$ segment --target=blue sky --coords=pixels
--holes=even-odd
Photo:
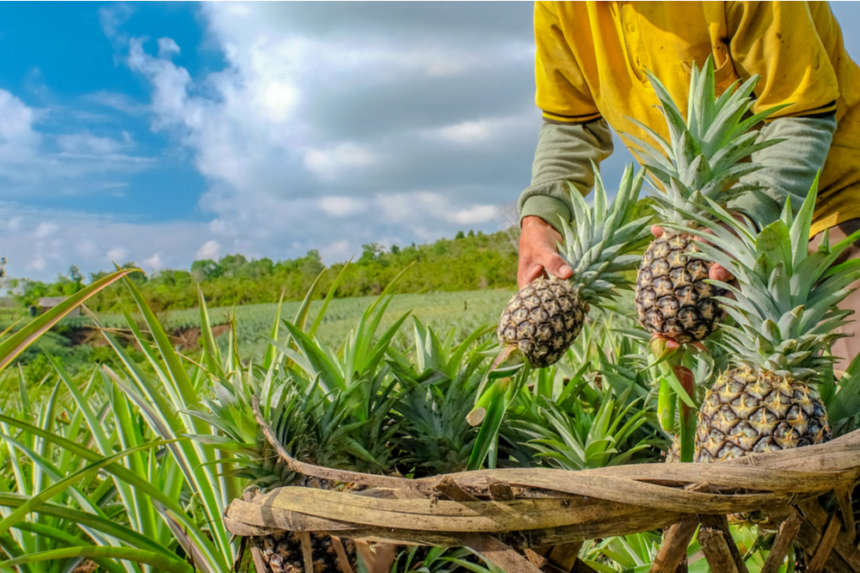
[[[7,256],[10,275],[48,279],[76,264],[86,272],[111,268],[111,262],[135,261],[148,270],[188,267],[195,258],[214,258],[239,251],[250,257],[291,258],[317,248],[327,262],[343,261],[371,241],[388,245],[428,241],[466,229],[495,230],[505,224],[505,212],[528,183],[540,117],[533,103],[533,45],[530,3],[288,3],[284,4],[88,3],[1,3],[0,8],[0,254]],[[846,2],[832,6],[843,24],[859,21],[860,5]],[[619,150],[604,166],[607,181],[615,181],[629,154]],[[860,54],[860,37],[849,34],[845,41],[851,54]]]

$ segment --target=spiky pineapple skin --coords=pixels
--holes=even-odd
[[[538,278],[515,294],[501,315],[498,331],[498,338],[503,345],[513,345],[517,347],[532,366],[538,368],[548,367],[558,361],[580,333],[589,308],[588,304],[581,300],[574,288],[566,281],[553,277],[548,279]]]
[[[662,236],[655,239],[645,251],[637,276],[635,301],[640,323],[650,332],[681,343],[697,342],[705,339],[715,331],[723,316],[723,312],[714,297],[723,295],[725,291],[704,281],[708,278],[709,264],[689,255],[697,250],[693,236],[665,231]]]
[[[312,550],[313,572],[306,572],[300,538],[297,532],[285,531],[269,535],[253,537],[252,540],[259,551],[263,562],[267,567],[267,571],[259,573],[342,573],[337,553],[330,535],[311,533],[310,538]],[[295,487],[311,487],[328,490],[332,489],[343,490],[354,489],[352,484],[335,483],[325,479],[303,477],[296,482]],[[354,543],[346,538],[340,538],[353,571],[357,570],[357,555]]]
[[[301,542],[298,532],[281,532],[275,534],[253,538],[267,569],[266,573],[305,573]],[[331,536],[311,533],[310,537],[312,549],[313,567],[313,573],[341,573],[338,558]],[[347,539],[341,539],[345,550],[349,558],[352,569],[356,571],[356,553],[354,543]]]
[[[770,372],[743,368],[724,372],[707,392],[700,408],[696,439],[696,462],[722,461],[754,453],[763,453],[823,443],[830,439],[830,430],[824,405],[816,391],[805,384],[789,377],[778,376]]]

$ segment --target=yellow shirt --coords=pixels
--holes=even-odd
[[[709,55],[714,55],[718,92],[757,73],[762,78],[755,90],[754,112],[787,103],[792,104],[771,118],[836,112],[837,128],[821,177],[813,233],[860,216],[860,70],[845,51],[840,28],[827,2],[536,2],[535,13],[537,104],[549,122],[584,123],[603,117],[616,130],[649,140],[644,131],[627,118],[632,116],[668,138],[667,127],[644,71],[655,72],[685,114],[692,60],[702,64]]]

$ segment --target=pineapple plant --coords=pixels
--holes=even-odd
[[[647,247],[638,272],[635,290],[635,300],[639,321],[651,334],[682,343],[700,342],[716,330],[724,315],[716,299],[726,293],[723,289],[707,281],[711,263],[691,255],[699,249],[690,228],[696,225],[680,213],[702,214],[706,199],[724,205],[733,198],[755,188],[737,183],[740,178],[757,170],[760,166],[747,160],[753,153],[775,144],[776,140],[760,141],[759,133],[750,129],[782,107],[776,107],[747,117],[754,100],[750,97],[760,77],[754,76],[738,86],[738,81],[717,98],[715,90],[713,59],[708,58],[701,71],[693,62],[686,119],[659,79],[649,73],[648,77],[660,103],[668,127],[669,141],[649,127],[631,118],[660,148],[627,133],[629,139],[640,148],[640,158],[654,182],[654,207],[662,223],[673,225]]]
[[[224,437],[213,445],[232,453],[235,459],[233,475],[249,480],[246,489],[263,493],[279,487],[292,486],[347,490],[354,486],[297,474],[293,472],[264,437],[256,422],[251,405],[251,394],[264,396],[261,411],[277,435],[278,441],[287,447],[291,455],[300,461],[334,467],[346,467],[351,462],[342,433],[336,429],[344,424],[350,409],[339,394],[323,401],[313,397],[313,386],[302,384],[292,376],[276,375],[257,389],[253,375],[238,372],[236,377],[247,379],[223,384],[216,392],[217,398],[204,403],[205,412],[192,412],[217,428]],[[278,532],[251,539],[267,569],[259,573],[301,573],[305,570],[300,536],[293,532]],[[312,533],[310,537],[312,550],[314,573],[341,573],[336,544],[341,543],[354,572],[356,568],[356,548],[350,540]],[[267,407],[265,396],[272,396]],[[197,440],[206,441],[202,436],[196,436]]]
[[[630,284],[624,273],[634,269],[641,257],[631,254],[647,237],[646,218],[631,221],[644,178],[644,171],[634,177],[631,165],[624,172],[617,198],[610,204],[601,178],[595,167],[596,184],[593,206],[589,207],[579,192],[571,184],[570,191],[576,224],[575,230],[566,221],[562,221],[564,242],[560,247],[561,254],[573,271],[571,279],[538,278],[515,294],[501,315],[498,330],[498,338],[502,345],[519,352],[532,367],[545,368],[557,362],[580,333],[591,304],[613,296],[618,288],[627,288]]]
[[[712,200],[704,216],[686,213],[701,224],[700,237],[708,230],[711,244],[701,244],[700,259],[721,264],[737,278],[738,286],[720,283],[720,287],[734,293],[734,299],[723,297],[719,300],[734,323],[722,325],[721,345],[727,352],[729,366],[706,393],[699,412],[695,444],[695,461],[722,461],[755,452],[768,452],[820,443],[829,439],[830,431],[825,407],[815,387],[817,380],[832,367],[833,358],[829,353],[832,343],[843,336],[836,331],[851,313],[837,306],[852,290],[849,285],[860,278],[860,261],[854,260],[832,267],[844,250],[860,237],[859,232],[832,246],[826,233],[816,252],[808,253],[810,228],[817,190],[815,184],[795,218],[788,200],[779,220],[757,233],[750,222],[737,220]]]

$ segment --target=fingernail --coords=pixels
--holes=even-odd
[[[569,265],[564,265],[559,268],[559,272],[561,277],[565,277],[571,274],[572,274],[572,269]]]

